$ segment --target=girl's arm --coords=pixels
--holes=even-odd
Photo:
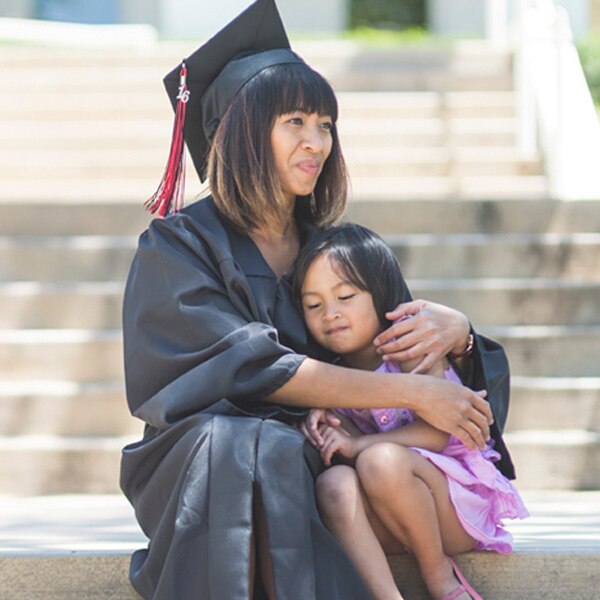
[[[449,435],[442,432],[422,421],[417,420],[401,428],[389,432],[355,436],[350,435],[346,432],[330,426],[323,428],[321,441],[318,445],[309,437],[310,442],[317,447],[326,466],[330,466],[335,455],[342,461],[353,465],[359,454],[371,445],[382,443],[391,443],[409,447],[413,446],[441,453],[448,443]]]
[[[378,443],[389,442],[399,444],[406,447],[413,446],[436,452],[441,452],[447,446],[450,435],[433,427],[424,421],[418,419],[400,428],[385,432],[362,436],[356,440],[357,448],[359,452],[372,445]]]
[[[456,436],[470,448],[484,448],[489,436],[489,427],[492,421],[492,415],[488,403],[484,400],[486,391],[476,392],[453,382],[425,375],[379,373],[336,366],[306,358],[287,382],[264,400],[275,403],[303,407],[326,408],[365,408],[365,398],[376,398],[376,406],[382,408],[393,407],[409,409],[436,428]]]

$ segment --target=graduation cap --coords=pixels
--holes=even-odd
[[[149,211],[164,216],[173,208],[178,211],[182,205],[184,190],[185,170],[184,141],[187,146],[201,181],[206,179],[207,160],[211,142],[220,120],[234,97],[250,79],[266,68],[276,64],[303,63],[302,59],[291,51],[289,41],[274,0],[257,0],[247,8],[165,77],[164,85],[175,111],[175,120],[170,154],[163,178],[154,195],[145,204]]]

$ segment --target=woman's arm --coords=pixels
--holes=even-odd
[[[265,401],[286,405],[323,408],[365,408],[365,398],[373,399],[368,403],[381,408],[394,407],[412,409],[416,415],[438,429],[454,435],[471,448],[484,448],[489,436],[489,427],[492,421],[492,413],[485,399],[485,391],[476,393],[465,387],[443,379],[424,375],[380,373],[353,369],[328,364],[306,358],[288,381],[268,397]]]

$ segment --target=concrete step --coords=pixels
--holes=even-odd
[[[600,431],[572,430],[536,430],[517,430],[506,434],[506,440],[517,468],[517,475],[520,489],[539,489],[543,488],[562,489],[600,489]]]
[[[35,121],[12,120],[1,123],[0,138],[3,147],[10,148],[25,158],[35,151],[50,151],[63,150],[86,151],[90,149],[90,139],[94,140],[93,148],[97,149],[141,151],[146,147],[156,148],[157,152],[168,153],[173,115],[166,106],[160,118],[143,118],[143,114],[137,115],[135,119],[123,119],[118,114],[95,121],[77,117],[77,113],[72,113],[70,120],[42,119]],[[516,121],[512,118],[477,119],[453,118],[448,121],[438,118],[375,119],[362,117],[339,121],[340,138],[345,149],[355,146],[405,148],[416,146],[480,147],[485,146],[512,147],[516,142]]]
[[[385,236],[386,240],[395,252],[407,278],[449,279],[460,278],[507,278],[536,277],[591,281],[600,278],[600,234],[480,234],[434,235],[420,234]]]
[[[23,495],[78,493],[119,493],[119,473],[120,451],[123,446],[139,438],[141,436],[113,437],[75,437],[44,435],[21,436],[0,436],[0,494]]]
[[[548,184],[545,176],[469,176],[459,177],[435,176],[411,177],[353,177],[349,200],[396,201],[423,199],[445,200],[518,199],[548,199]],[[97,173],[93,177],[60,180],[47,179],[7,180],[3,186],[3,203],[23,201],[30,203],[49,203],[104,202],[108,203],[133,202],[143,203],[156,189],[160,175],[149,178],[138,179],[130,178],[114,181],[101,178]],[[207,187],[198,183],[192,173],[186,192],[186,203],[190,203],[194,198],[207,194]]]
[[[123,360],[121,331],[115,330],[62,330],[0,330],[0,380],[16,381],[46,381],[51,380],[81,382],[102,382],[123,381]]]
[[[600,307],[598,301],[600,294],[600,283],[593,282],[538,278],[506,279],[480,278],[482,279],[467,279],[409,280],[409,286],[414,297],[432,300],[455,308],[467,314],[475,327],[488,326],[535,325],[559,324],[564,325],[592,325],[600,323]]]
[[[398,258],[407,279],[523,278],[540,277],[578,281],[598,281],[600,277],[600,233],[575,233],[571,234],[461,234],[452,235],[417,234],[385,236]],[[134,236],[97,236],[43,237],[11,236],[0,238],[0,281],[8,282],[31,281],[47,282],[56,281],[108,281],[123,280],[128,272],[137,242]]]
[[[401,149],[375,147],[350,147],[345,153],[351,178],[369,177],[436,176],[466,177],[473,176],[527,176],[543,174],[543,167],[540,158],[522,159],[513,148],[466,148],[460,149],[420,147]]]
[[[548,183],[546,177],[541,175],[521,176],[477,176],[449,177],[432,175],[428,177],[377,177],[365,176],[352,179],[352,194],[349,199],[374,200],[378,201],[428,199],[440,200],[467,199],[544,199],[548,197]]]
[[[565,429],[600,432],[600,377],[526,377],[512,376],[511,381],[511,395],[510,408],[506,428],[507,432],[515,432],[545,430],[554,430],[559,432]]]
[[[548,199],[481,199],[470,199],[434,200],[410,199],[398,200],[370,199],[366,193],[361,199],[353,200],[348,206],[347,220],[360,223],[383,234],[403,235],[417,233],[429,234],[486,233],[508,233],[515,234],[538,233],[594,233],[600,230],[600,201],[562,201]],[[34,220],[26,217],[27,221]]]
[[[459,149],[452,151],[442,148],[394,149],[390,148],[356,147],[345,151],[350,178],[377,177],[451,176],[455,177],[539,175],[543,173],[541,160],[535,157],[528,160],[520,158],[513,149]],[[35,152],[0,151],[0,176],[4,180],[24,180],[33,172],[44,181],[54,181],[93,178],[99,173],[116,181],[134,179],[158,180],[165,163],[165,149],[156,147],[133,150],[106,149],[70,150],[53,151],[50,158],[46,150]]]
[[[84,598],[103,600],[133,600],[138,598],[128,582],[129,555],[147,543],[135,522],[133,511],[122,496],[98,495],[62,495],[24,498],[6,497],[0,499],[0,510],[5,518],[0,526],[0,585],[7,600],[80,600]],[[522,494],[531,514],[528,519],[507,523],[514,536],[514,553],[506,556],[485,552],[471,552],[459,556],[457,561],[468,579],[484,597],[502,600],[521,600],[526,599],[562,600],[567,592],[571,600],[592,600],[600,584],[600,500],[598,492],[526,492]],[[398,556],[389,558],[399,586],[407,598],[423,600],[428,599],[418,578],[414,557]]]
[[[518,376],[552,377],[597,377],[600,372],[598,361],[600,349],[600,325],[584,325],[572,326],[551,325],[541,326],[481,327],[480,331],[503,345],[508,356],[511,367],[511,373]]]
[[[107,381],[121,381],[123,376],[121,331],[117,330],[75,330],[71,329],[13,330],[0,330],[0,377],[6,380],[39,381],[52,380],[82,382]],[[480,327],[480,331],[503,344],[510,359],[512,374],[522,376],[549,377],[598,377],[598,344],[600,325],[556,326],[542,326]]]
[[[432,300],[455,308],[467,314],[474,326],[544,325],[548,324],[577,325],[592,325],[600,322],[600,282],[572,281],[528,278],[518,279],[488,279],[467,279],[409,280],[409,286],[414,297]],[[57,282],[45,283],[30,281],[0,283],[0,329],[116,329],[121,327],[124,281],[78,282]]]
[[[163,119],[172,114],[166,95],[157,93],[148,85],[124,89],[120,86],[108,88],[105,83],[76,90],[55,88],[52,82],[50,90],[40,84],[26,95],[3,95],[0,99],[0,119],[10,122],[15,119],[36,121],[63,119],[68,121],[85,119],[94,120],[120,116],[132,119]],[[515,95],[512,91],[489,92],[473,92],[469,91],[441,93],[435,92],[339,92],[338,97],[341,121],[364,118],[368,113],[373,118],[383,120],[418,118],[461,117],[472,119],[506,117],[511,118],[515,117]]]
[[[78,383],[71,381],[12,381],[7,379],[3,381],[0,391],[0,436],[24,436],[117,437],[141,434],[142,424],[131,416],[127,408],[123,382]],[[511,401],[506,430],[512,432],[527,430],[576,430],[600,431],[600,377],[533,377],[513,376],[511,380]]]
[[[354,198],[348,207],[347,220],[359,222],[384,234],[411,234],[415,233],[438,234],[479,233],[594,233],[600,231],[600,201],[570,201],[526,199],[499,200],[471,199],[436,200],[411,199],[379,200]],[[0,235],[7,236],[137,235],[145,228],[151,217],[141,206],[141,195],[138,191],[137,198],[129,202],[112,202],[108,199],[95,202],[77,202],[55,201],[28,202],[23,199],[11,204],[6,197],[0,198],[0,209],[10,213],[10,218],[0,220]],[[190,178],[190,188],[196,183]]]
[[[61,148],[78,151],[93,148],[100,149],[105,148],[141,151],[150,147],[167,154],[173,119],[173,114],[167,103],[160,118],[144,116],[143,112],[134,119],[128,120],[125,126],[119,114],[92,121],[86,118],[76,119],[76,112],[67,120],[56,119],[16,121],[12,119],[2,123],[0,138],[3,144],[11,144],[15,152],[22,152],[23,158],[28,157],[25,152]],[[339,122],[340,139],[345,148],[351,146],[345,141],[346,136],[352,135],[355,143],[364,140],[364,144],[393,144],[400,147],[407,147],[413,139],[422,136],[434,146],[442,141],[451,145],[493,146],[496,141],[500,147],[514,139],[517,123],[512,117],[495,118],[489,117],[479,118],[456,117],[444,119],[438,117],[418,118],[409,116],[405,118],[387,119],[379,117],[364,116]],[[410,140],[404,140],[404,135],[411,136]]]
[[[136,237],[126,236],[74,236],[70,237],[17,237],[0,239],[2,254],[0,258],[0,280],[49,282],[54,281],[105,281],[124,280],[129,270],[137,242]]]
[[[406,48],[402,46],[382,49],[353,42],[329,40],[325,42],[299,42],[293,46],[310,65],[325,75],[337,91],[401,90],[448,91],[473,90],[510,90],[512,86],[510,52],[493,50],[488,44],[471,42],[471,46],[467,51],[459,42],[442,47]],[[0,68],[5,77],[14,82],[14,90],[32,84],[77,89],[105,84],[110,89],[129,86],[133,88],[140,82],[159,82],[165,73],[196,48],[194,43],[174,45],[170,48],[159,44],[145,51],[128,52],[126,57],[116,55],[100,56],[98,52],[81,49],[78,57],[68,57],[51,49],[41,53],[39,49],[29,52],[20,50],[19,46],[9,45],[13,55],[0,57]],[[62,77],[57,78],[57,70]]]
[[[96,437],[37,435],[0,436],[0,494],[31,495],[65,493],[118,493],[118,478],[121,447],[140,438],[140,433],[121,437]],[[540,429],[507,431],[506,440],[517,469],[520,489],[600,489],[600,430],[590,431],[576,429],[544,430]]]
[[[140,436],[144,425],[138,420],[133,418],[128,411],[123,383],[119,381],[111,382],[79,383],[72,381],[13,381],[4,379],[0,391],[0,436],[54,436],[77,437],[109,437]]]
[[[115,329],[121,327],[122,301],[124,282],[96,282],[44,283],[33,281],[27,282],[0,284],[0,329]]]

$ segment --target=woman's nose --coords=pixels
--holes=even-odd
[[[324,148],[324,142],[321,131],[319,127],[306,127],[302,143],[304,149],[317,153],[317,152],[321,152]]]

